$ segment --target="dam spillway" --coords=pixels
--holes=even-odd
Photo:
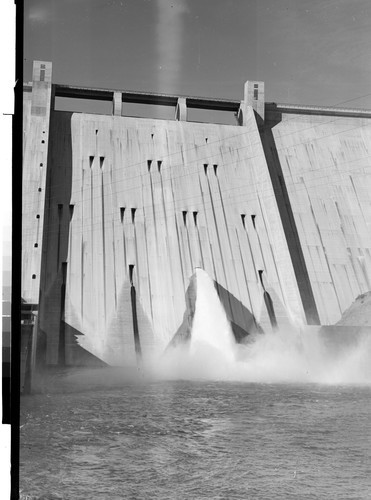
[[[213,280],[237,339],[256,330],[272,330],[272,309],[278,327],[292,324],[333,325],[358,295],[371,289],[371,185],[370,174],[371,112],[264,103],[264,83],[247,81],[242,102],[57,86],[51,82],[51,63],[35,61],[32,85],[26,85],[24,94],[23,237],[22,296],[25,301],[38,305],[37,335],[40,342],[39,357],[48,365],[66,365],[95,363],[96,359],[111,365],[135,365],[138,341],[133,326],[132,286],[135,290],[136,320],[142,358],[160,355],[179,330],[187,310],[187,291],[196,268],[202,268]],[[55,98],[60,97],[112,100],[111,115],[55,110]],[[174,120],[125,116],[126,101],[174,106]],[[187,121],[187,110],[192,107],[236,112],[236,125]]]

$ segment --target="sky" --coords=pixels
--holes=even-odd
[[[239,100],[243,98],[243,86],[246,79],[265,81],[266,101],[271,102],[371,108],[371,0],[26,0],[24,15],[24,80],[31,80],[33,60],[53,61],[53,82],[63,84],[187,95],[216,97]]]

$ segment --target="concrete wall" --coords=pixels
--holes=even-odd
[[[323,116],[311,114],[267,113],[266,118],[265,137],[272,132],[274,152],[268,160],[274,184],[280,184],[287,192],[286,203],[290,204],[300,244],[321,324],[334,324],[360,293],[371,290],[371,177],[370,172],[371,119],[352,116]]]
[[[34,63],[32,92],[25,92],[23,120],[24,131],[23,142],[23,165],[22,222],[23,226],[22,237],[22,297],[26,302],[39,303],[42,245],[44,218],[45,186],[46,181],[50,110],[51,102],[51,63],[36,62]]]
[[[130,298],[129,266],[134,265],[134,282],[137,291],[139,331],[144,356],[164,349],[181,324],[186,307],[185,294],[195,267],[203,267],[219,285],[230,318],[247,331],[251,330],[251,312],[264,329],[271,328],[263,296],[263,285],[272,297],[279,325],[297,318],[304,319],[304,313],[253,111],[249,108],[244,127],[123,117],[54,112],[51,120],[45,252],[45,279],[43,285],[44,315],[41,324],[48,338],[48,363],[57,363],[60,332],[61,288],[63,282],[62,263],[66,263],[66,288],[65,321],[79,337],[79,342],[85,349],[110,364],[129,364],[135,361],[134,342]],[[66,362],[72,362],[73,349],[67,349]],[[261,281],[258,270],[263,271]]]
[[[196,267],[202,267],[214,280],[228,316],[239,336],[260,326],[263,330],[272,329],[268,292],[279,327],[294,323],[313,325],[335,323],[358,295],[370,289],[371,277],[370,231],[371,209],[369,166],[370,119],[337,113],[330,116],[297,111],[288,113],[264,105],[264,82],[247,82],[238,114],[239,126],[186,122],[186,100],[178,101],[177,121],[122,116],[121,94],[112,92],[113,116],[49,110],[53,103],[50,67],[35,63],[32,91],[24,94],[24,155],[22,296],[26,301],[40,303],[38,335],[46,364],[94,364],[97,360],[116,365],[130,365],[136,362],[130,288],[130,268],[136,292],[140,342],[144,358],[162,352],[182,325],[187,306],[186,293]],[[219,104],[230,110],[236,104],[229,102]]]

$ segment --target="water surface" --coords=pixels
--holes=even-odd
[[[369,499],[371,495],[371,460],[370,443],[371,387],[362,386],[330,386],[311,384],[280,384],[212,381],[136,381],[108,380],[113,372],[97,370],[92,386],[79,387],[77,374],[76,383],[66,387],[56,384],[53,392],[23,397],[21,403],[21,435],[20,486],[24,494],[67,499],[247,499]]]

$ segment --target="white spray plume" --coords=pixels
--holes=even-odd
[[[356,337],[342,346],[343,336],[332,337],[331,341],[318,331],[292,328],[257,335],[246,344],[236,344],[223,307],[218,297],[212,281],[203,270],[197,273],[197,290],[196,309],[192,332],[191,346],[183,346],[171,351],[157,363],[155,373],[161,378],[169,378],[221,380],[268,383],[311,383],[334,384],[371,384],[371,337],[366,335]]]

